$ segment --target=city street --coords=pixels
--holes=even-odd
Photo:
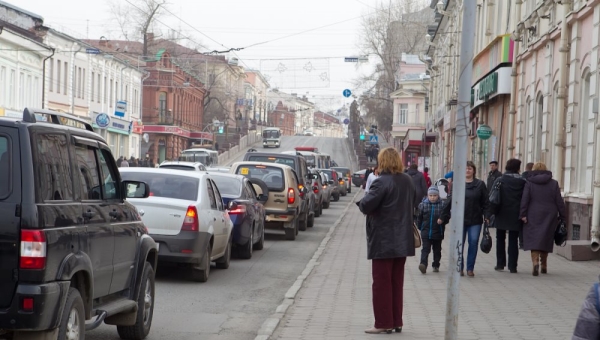
[[[156,283],[156,301],[152,329],[147,339],[154,340],[170,339],[174,340],[203,339],[254,339],[260,327],[282,302],[286,292],[301,273],[330,228],[354,196],[354,192],[332,204],[321,217],[315,219],[315,226],[299,234],[295,242],[285,241],[283,234],[266,234],[265,249],[255,252],[250,260],[233,259],[229,268],[225,270],[212,269],[210,279],[205,283],[192,282],[187,276],[176,269],[159,267]],[[292,151],[294,146],[310,145],[318,147],[322,152],[328,153],[341,165],[348,165],[346,142],[345,138],[297,137],[283,137],[282,147],[278,149],[264,149],[270,152]],[[86,339],[97,340],[119,339],[114,326],[103,326],[86,334]],[[255,147],[259,151],[263,150],[261,146]],[[242,154],[234,160],[241,160]]]

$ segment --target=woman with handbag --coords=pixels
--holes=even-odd
[[[553,252],[554,236],[557,226],[561,220],[564,221],[566,216],[566,212],[564,201],[561,195],[558,182],[552,178],[552,173],[549,171],[544,163],[536,163],[530,173],[525,186],[521,202],[520,217],[524,223],[523,230],[523,250],[531,250],[531,255],[533,266],[532,276],[538,276],[541,266],[541,274],[547,274],[547,261],[548,253]]]
[[[369,334],[391,333],[394,328],[397,332],[401,332],[402,328],[404,268],[407,256],[415,256],[415,241],[413,233],[413,211],[418,205],[416,190],[410,177],[405,173],[399,153],[392,147],[382,150],[378,155],[378,162],[379,176],[371,185],[369,191],[357,204],[362,212],[367,215],[367,224],[366,229],[368,252],[368,259],[372,261],[372,294],[375,323],[373,328],[364,331]]]

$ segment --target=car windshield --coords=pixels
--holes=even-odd
[[[121,172],[121,176],[123,180],[132,180],[144,182],[148,184],[150,189],[150,196],[196,201],[198,196],[199,179],[191,177],[161,173],[135,172]]]
[[[161,168],[165,168],[179,170],[184,170],[193,171],[197,169],[193,166],[187,165],[180,165],[172,164],[170,165],[162,165],[158,167]]]
[[[254,155],[249,157],[248,161],[274,163],[287,165],[293,168],[295,168],[295,160],[292,158],[283,157],[269,156],[258,156],[260,155],[254,156]]]
[[[280,136],[280,135],[279,131],[275,130],[265,130],[267,131],[263,131],[263,138],[279,138]]]
[[[267,186],[269,190],[275,191],[279,191],[279,192],[284,190],[284,176],[283,171],[281,168],[262,165],[251,165],[241,165],[237,168],[236,173],[244,176],[248,178],[259,179],[263,181]]]
[[[351,171],[347,168],[337,167],[333,167],[335,168],[331,168],[337,171],[342,173],[345,176],[349,176],[350,172]]]
[[[242,185],[242,181],[240,179],[227,176],[221,176],[214,175],[212,178],[216,184],[221,195],[227,197],[232,198],[236,198],[241,196]]]
[[[321,171],[328,176],[329,179],[334,179],[333,175],[333,171],[332,170],[328,170],[324,169],[325,170],[319,170]]]

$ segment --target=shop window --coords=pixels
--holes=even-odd
[[[571,239],[574,240],[580,240],[580,234],[581,226],[578,224],[573,224],[572,227],[572,232]]]
[[[166,92],[160,92],[159,95],[159,117],[163,117],[166,116],[167,99],[167,95]]]

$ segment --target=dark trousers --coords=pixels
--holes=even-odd
[[[508,231],[508,269],[516,269],[517,267],[519,251],[518,238],[519,240],[519,231]],[[500,229],[496,229],[496,248],[497,266],[502,268],[506,266],[506,235],[507,231]]]
[[[403,296],[404,270],[406,258],[375,259],[372,260],[372,274],[373,282],[372,286],[373,306],[375,321],[374,327],[380,329],[389,329],[403,326],[402,316],[403,310]]]
[[[433,248],[433,258],[432,267],[439,268],[440,264],[441,256],[442,244],[442,240],[433,240],[422,238],[422,244],[421,259],[420,263],[423,264],[428,265],[428,258],[432,248]]]

